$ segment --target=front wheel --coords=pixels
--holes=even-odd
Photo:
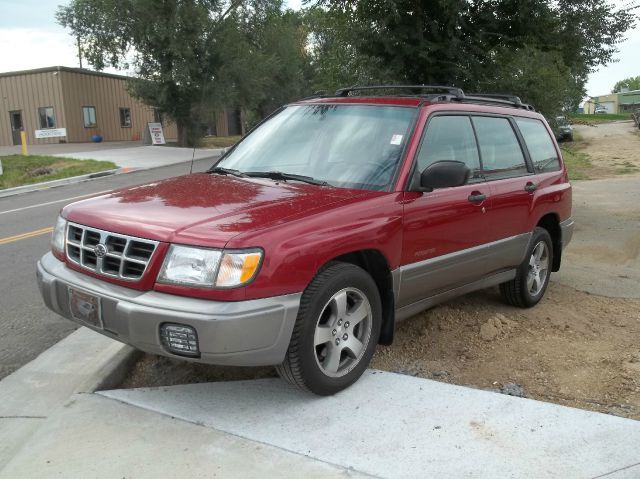
[[[357,266],[346,263],[333,263],[319,273],[312,281],[303,294],[291,341],[284,362],[276,368],[281,377],[302,389],[321,395],[331,395],[351,385],[360,377],[367,367],[375,350],[381,327],[381,300],[376,284],[368,273]]]
[[[545,228],[535,227],[524,262],[518,267],[516,276],[513,280],[500,284],[500,290],[501,294],[506,303],[516,306],[525,308],[535,306],[542,298],[548,285],[553,261],[553,253],[551,237]]]

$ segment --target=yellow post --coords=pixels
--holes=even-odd
[[[24,130],[20,130],[21,145],[22,155],[24,156],[28,156],[28,152],[26,140],[26,134]]]

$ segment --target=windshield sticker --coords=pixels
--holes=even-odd
[[[397,134],[393,134],[395,135],[392,135],[390,143],[392,145],[399,145],[402,143],[403,135]]]

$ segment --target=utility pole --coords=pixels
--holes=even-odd
[[[81,70],[83,68],[82,61],[82,53],[80,43],[80,38],[78,35],[77,40],[78,54],[79,62],[79,66]]]

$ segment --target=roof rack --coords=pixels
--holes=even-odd
[[[410,89],[414,90],[418,89],[423,90],[439,90],[444,91],[457,98],[458,99],[463,99],[465,95],[461,88],[439,85],[373,85],[371,86],[354,86],[340,89],[336,91],[335,95],[341,97],[345,97],[349,96],[349,93],[356,91],[376,90],[397,89]]]
[[[412,90],[434,90],[444,92],[444,94],[436,93],[418,95],[427,101],[448,102],[454,101],[468,103],[487,103],[518,108],[534,111],[536,110],[530,105],[523,103],[518,96],[509,94],[479,93],[465,94],[462,89],[456,87],[440,85],[374,85],[370,86],[355,86],[339,89],[335,92],[335,96],[342,97],[348,97],[351,92],[358,91],[399,89]]]
[[[312,95],[305,97],[298,101],[302,101],[314,99],[321,98],[325,97],[327,93],[326,90],[318,90],[320,91],[315,91]]]
[[[466,95],[461,99],[448,95],[443,95],[433,98],[432,101],[443,102],[447,102],[456,101],[462,103],[480,103],[511,107],[532,111],[536,111],[531,105],[523,103],[519,97],[512,95],[490,94],[474,94]]]
[[[480,97],[492,99],[505,100],[514,103],[518,105],[523,105],[522,101],[521,101],[520,97],[513,95],[506,94],[482,93],[469,93],[468,96],[473,97]]]

